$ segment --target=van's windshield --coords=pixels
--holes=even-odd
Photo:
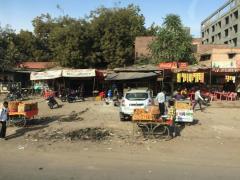
[[[126,95],[126,99],[131,100],[146,100],[148,97],[148,93],[127,93]]]

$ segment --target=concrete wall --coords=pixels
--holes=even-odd
[[[202,22],[201,26],[202,40],[203,44],[228,44],[233,47],[240,47],[240,0],[229,0],[228,2],[221,7],[210,16]],[[228,22],[227,24],[227,20],[228,18]]]
[[[211,57],[210,59],[205,61],[201,61],[200,64],[208,65],[214,64],[214,62],[219,62],[223,63],[227,65],[232,63],[235,64],[236,64],[236,62],[240,61],[240,48],[224,48],[220,49],[218,48],[214,48],[207,54],[211,55]],[[234,54],[233,57],[229,57],[230,54]]]

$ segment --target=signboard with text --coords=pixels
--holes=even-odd
[[[31,72],[30,76],[30,80],[45,80],[54,79],[58,78],[62,76],[62,70],[48,70],[50,71],[38,72]]]
[[[180,63],[174,62],[167,62],[165,63],[159,63],[159,68],[164,69],[170,69],[183,68],[187,68],[188,67],[188,63],[186,62],[178,62]]]

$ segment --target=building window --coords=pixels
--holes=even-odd
[[[209,34],[209,29],[207,29],[207,34]]]
[[[221,40],[221,33],[217,33],[219,34],[217,35],[219,40]]]
[[[237,24],[233,26],[234,32],[234,33],[238,33],[238,25]]]
[[[215,39],[214,35],[213,37],[212,35],[212,43],[214,43]]]
[[[221,28],[221,21],[219,21],[218,24],[219,28]]]
[[[228,25],[229,23],[229,17],[226,17],[225,20],[225,25]]]
[[[228,44],[228,41],[225,41],[224,44]]]
[[[202,32],[202,38],[204,38],[204,32]]]
[[[211,59],[211,55],[209,54],[205,54],[207,55],[203,55],[200,57],[200,61],[206,61]]]
[[[206,42],[209,43],[209,39],[206,39]]]
[[[238,43],[237,45],[237,38],[235,38],[232,40],[233,42],[234,47],[237,47]]]
[[[238,10],[233,13],[234,14],[234,18],[237,19],[238,19]]]
[[[225,37],[228,37],[229,33],[229,30],[227,28],[225,31]]]
[[[233,59],[236,55],[236,53],[229,53],[228,56],[229,59]]]
[[[215,32],[215,25],[213,25],[212,28],[212,32]]]

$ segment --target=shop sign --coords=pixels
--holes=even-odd
[[[95,77],[96,75],[95,69],[64,69],[62,73],[62,76],[65,77],[83,77],[81,78],[86,77]]]
[[[237,65],[236,60],[228,60],[226,61],[213,61],[212,64],[212,68],[237,68]]]
[[[212,68],[212,71],[215,72],[227,73],[231,73],[240,72],[240,68]]]
[[[204,83],[204,73],[177,73],[177,81],[178,83],[187,82],[199,82]]]
[[[188,63],[186,62],[178,62],[180,63],[174,62],[168,62],[166,63],[159,63],[159,68],[164,69],[170,69],[183,68],[187,68],[188,67]],[[178,67],[177,65],[178,63]]]
[[[55,79],[61,77],[62,73],[62,70],[49,70],[51,71],[37,72],[31,72],[30,76],[30,80],[44,80]]]
[[[181,110],[176,110],[176,122],[193,122],[193,110],[186,110],[188,109],[184,110],[185,109]]]

